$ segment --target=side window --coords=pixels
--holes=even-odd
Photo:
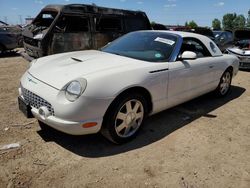
[[[121,31],[122,29],[121,23],[121,19],[117,18],[108,17],[104,18],[106,17],[101,17],[97,19],[96,20],[96,31],[104,32],[107,31]]]
[[[125,24],[126,31],[129,32],[140,30],[142,30],[151,29],[147,27],[147,24],[144,19],[134,18],[125,18],[124,22]]]
[[[74,16],[63,16],[56,24],[55,28],[56,32],[60,32],[71,33],[85,32],[89,31],[89,19],[84,17]]]
[[[208,57],[212,55],[210,53],[207,49],[203,43],[197,39],[191,38],[184,38],[183,41],[182,48],[181,46],[180,54],[181,54],[185,51],[191,51],[195,53],[196,53],[198,58],[204,57]]]

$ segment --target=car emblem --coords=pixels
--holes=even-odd
[[[36,84],[38,83],[33,80],[34,79],[28,78],[28,81],[33,83]]]

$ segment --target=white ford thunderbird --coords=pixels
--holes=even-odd
[[[232,77],[236,75],[238,71],[239,61],[236,57],[228,54],[223,55],[215,43],[205,36],[191,33],[181,32],[153,31],[140,31],[127,34],[104,47],[99,51],[94,50],[65,53],[44,57],[33,61],[25,74],[21,78],[18,101],[20,110],[28,117],[36,117],[41,124],[46,124],[60,131],[70,134],[79,135],[96,133],[100,131],[108,139],[116,143],[122,143],[134,138],[146,117],[214,90],[220,96],[225,96],[230,89]]]

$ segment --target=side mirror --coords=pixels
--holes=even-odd
[[[180,59],[185,60],[193,60],[197,58],[197,54],[191,51],[185,51],[180,55]]]

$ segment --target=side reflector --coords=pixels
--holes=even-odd
[[[88,122],[90,123],[86,123],[81,126],[84,128],[88,128],[96,126],[98,124],[95,122]]]

